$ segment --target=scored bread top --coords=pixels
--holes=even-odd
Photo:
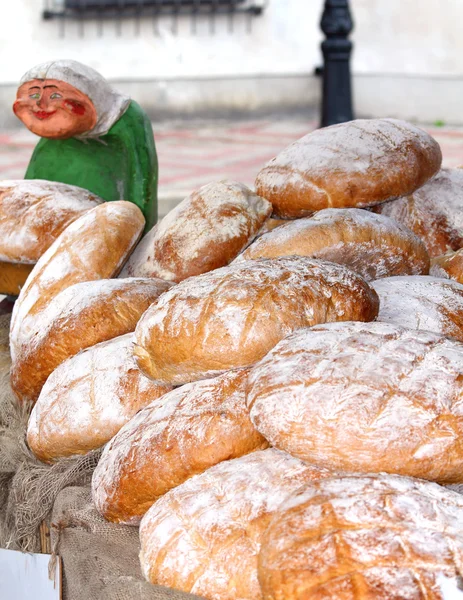
[[[349,472],[384,472],[404,474],[447,483],[463,481],[463,449],[460,442],[463,434],[463,344],[430,332],[413,330],[387,323],[344,322],[326,324],[299,330],[281,341],[251,370],[248,380],[247,401],[253,423],[272,445],[311,463]]]
[[[185,199],[172,210],[149,232],[143,238],[122,272],[121,276],[156,276],[170,281],[179,282],[191,276],[198,275],[226,265],[255,237],[272,211],[271,203],[258,196],[241,183],[230,181],[222,181],[203,186]]]
[[[343,477],[316,481],[297,492],[281,505],[263,536],[259,562],[259,579],[265,598],[291,598],[295,600],[331,598],[342,600],[356,600],[402,598],[430,598],[442,600],[446,597],[441,586],[446,579],[450,587],[457,591],[457,580],[463,565],[463,500],[460,495],[431,483],[398,476],[380,474],[361,477]]]
[[[248,366],[256,362],[280,340],[295,329],[329,321],[344,320],[373,320],[377,314],[378,302],[376,294],[361,277],[343,266],[304,257],[293,256],[273,259],[263,259],[240,262],[179,283],[166,293],[143,316],[136,329],[136,345],[134,351],[139,367],[151,377],[160,381],[178,384],[210,377],[233,368]]]

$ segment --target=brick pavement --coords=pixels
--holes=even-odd
[[[153,123],[158,152],[160,171],[159,193],[160,199],[160,215],[162,216],[189,193],[203,184],[225,178],[235,179],[251,186],[261,166],[287,145],[315,128],[316,124],[314,120],[293,119],[276,116],[273,120],[267,119],[248,121],[197,121]],[[0,133],[0,179],[22,179],[37,138],[25,129]],[[441,143],[444,157],[444,165],[450,167],[463,165],[463,129],[425,128]]]

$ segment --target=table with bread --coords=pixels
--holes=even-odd
[[[105,202],[89,197],[82,206],[63,210],[62,231],[50,245],[34,248],[36,262],[13,308],[10,335],[12,389],[19,404],[31,411],[26,442],[38,459],[48,464],[105,447],[92,478],[92,498],[97,511],[115,527],[140,528],[140,569],[147,581],[212,600],[440,600],[463,587],[463,497],[457,489],[463,482],[463,258],[463,170],[443,168],[438,142],[418,127],[395,119],[358,120],[317,130],[289,146],[256,173],[255,191],[236,181],[214,181],[193,192],[142,237],[146,221],[137,205],[123,201]],[[0,259],[28,250],[28,225],[22,216],[0,244]],[[0,190],[0,211],[8,211],[12,193]],[[40,209],[32,199],[30,211]]]

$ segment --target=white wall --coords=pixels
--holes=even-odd
[[[319,22],[324,0],[270,0],[263,16],[253,18],[252,34],[247,33],[245,19],[236,17],[234,34],[228,32],[226,19],[218,17],[215,36],[210,33],[207,21],[199,22],[197,35],[192,35],[189,18],[181,20],[177,36],[172,34],[168,17],[160,21],[160,36],[153,35],[153,20],[143,20],[140,35],[135,34],[135,21],[124,20],[119,38],[113,22],[106,23],[103,36],[99,38],[95,23],[86,23],[84,37],[80,37],[78,24],[67,22],[65,36],[61,38],[59,22],[41,20],[42,0],[13,0],[3,7],[0,40],[0,122],[22,74],[34,64],[56,58],[74,58],[92,66],[121,87],[129,88],[136,98],[159,109],[196,110],[218,107],[237,108],[285,105],[292,106],[316,103],[319,98],[319,81],[312,76],[314,68],[321,63]],[[363,115],[388,115],[425,120],[441,119],[463,123],[458,100],[463,91],[463,37],[459,32],[463,19],[463,0],[350,0],[355,23],[353,64],[356,113]]]

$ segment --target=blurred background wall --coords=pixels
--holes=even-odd
[[[269,0],[261,15],[250,17],[236,15],[231,26],[227,16],[217,16],[213,29],[207,19],[199,19],[194,33],[191,17],[182,17],[176,22],[168,16],[160,19],[144,18],[138,23],[133,19],[103,21],[101,30],[94,20],[82,24],[67,18],[63,23],[55,19],[44,21],[42,0],[14,0],[2,14],[0,47],[0,125],[7,126],[15,124],[10,108],[20,76],[34,64],[58,58],[73,58],[92,66],[142,104],[153,117],[275,110],[298,111],[317,107],[320,97],[320,80],[313,72],[321,63],[320,43],[322,39],[319,23],[323,5],[323,0]],[[352,64],[355,116],[393,116],[427,122],[443,121],[463,125],[460,99],[463,95],[463,38],[460,34],[463,12],[463,0],[350,0],[355,27],[352,37],[354,48]]]

